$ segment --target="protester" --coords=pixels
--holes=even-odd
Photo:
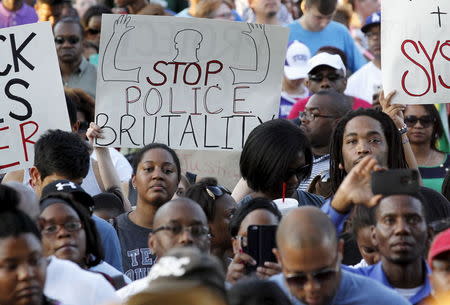
[[[233,285],[228,292],[229,305],[271,305],[275,304],[280,305],[291,305],[291,303],[279,286],[269,280],[253,279],[246,280],[242,280]]]
[[[438,112],[434,105],[408,105],[404,112],[404,122],[408,128],[407,135],[421,174],[423,185],[439,192],[441,192],[443,181],[450,168],[450,155],[444,153],[438,150],[437,145],[437,140],[444,135],[444,129]]]
[[[0,2],[0,28],[15,26],[37,22],[38,18],[34,9],[22,0],[4,0]]]
[[[309,59],[307,72],[308,76],[305,83],[309,91],[313,94],[325,90],[333,90],[342,93],[345,91],[347,84],[346,72],[347,70],[343,62],[342,57],[336,54],[331,54],[326,50]],[[310,97],[308,97],[298,101],[292,108],[288,116],[288,119],[294,119],[298,118],[300,112],[304,111],[304,108]],[[352,109],[366,108],[370,108],[371,106],[368,102],[354,97],[347,96],[347,99],[352,103]]]
[[[175,199],[180,197],[184,197],[187,190],[191,185],[191,184],[187,178],[186,175],[182,174],[181,177],[177,190],[172,199]]]
[[[330,148],[332,132],[338,121],[342,117],[351,110],[351,106],[344,95],[333,91],[320,91],[311,97],[305,107],[305,111],[300,113],[301,128],[310,142],[313,155],[313,163],[312,172],[310,178],[300,183],[299,189],[303,190],[307,190],[312,180],[318,175],[325,177],[328,173],[330,161]]]
[[[125,12],[129,14],[139,14],[141,10],[145,8],[148,4],[149,3],[145,0],[114,0],[115,5],[120,8],[125,9]]]
[[[116,289],[121,288],[121,283],[131,282],[130,279],[123,277],[123,274],[107,263],[103,261],[104,255],[100,240],[95,224],[84,207],[77,203],[69,194],[59,193],[54,193],[46,188],[54,189],[50,183],[44,190],[45,193],[49,192],[50,194],[45,196],[40,203],[41,212],[39,218],[39,223],[42,237],[43,250],[46,256],[55,255],[57,258],[69,260],[77,264],[82,268],[102,273],[106,275]],[[116,282],[114,278],[121,278]]]
[[[251,200],[253,198],[262,197],[272,200],[282,198],[292,198],[298,201],[298,205],[310,205],[321,206],[323,201],[322,197],[302,191],[297,189],[300,182],[308,178],[311,172],[313,156],[310,145],[304,133],[294,124],[285,120],[279,119],[266,122],[253,129],[246,141],[240,159],[240,168],[241,174],[246,183],[251,190],[242,200],[240,203]],[[243,182],[241,182],[237,187],[241,189]]]
[[[313,55],[315,54],[321,46],[328,45],[336,47],[344,51],[348,59],[347,65],[350,71],[355,72],[365,64],[365,60],[346,28],[343,25],[331,20],[337,5],[337,0],[304,0],[302,3],[303,16],[299,19],[288,25],[290,30],[289,41],[298,40],[304,42],[308,47]]]
[[[154,220],[155,214],[160,207],[171,199],[175,193],[179,182],[181,173],[180,162],[175,152],[170,148],[163,144],[153,143],[142,148],[136,155],[133,161],[132,187],[136,189],[137,193],[137,200],[136,209],[130,212],[127,212],[113,219],[113,224],[117,231],[122,249],[122,253],[123,269],[126,275],[133,280],[144,278],[157,258],[151,254],[151,250],[148,246],[148,237],[154,227]]]
[[[426,300],[425,304],[430,305],[441,305],[447,304],[450,299],[450,284],[449,280],[450,274],[449,275],[450,265],[450,229],[448,229],[436,236],[430,248],[427,260],[432,272],[429,277],[432,288],[432,295]]]
[[[195,5],[194,9],[191,10],[192,17],[201,18],[205,18],[223,20],[233,20],[232,10],[232,6],[229,1],[221,0],[202,0]]]
[[[123,196],[117,195],[113,190],[109,190],[111,191],[104,192],[97,195],[93,196],[94,204],[93,210],[93,214],[103,219],[108,221],[113,218],[117,217],[125,212],[123,202]]]
[[[0,206],[0,304],[17,305],[21,304],[36,305],[56,305],[61,303],[49,299],[44,293],[47,262],[42,250],[40,233],[34,222],[24,213],[17,208],[19,197],[15,191],[8,187],[0,185],[0,196],[2,204]]]
[[[229,225],[233,248],[234,257],[228,267],[227,276],[228,283],[235,283],[239,280],[249,275],[248,267],[253,266],[256,272],[256,276],[260,278],[267,278],[280,272],[280,267],[277,263],[271,262],[264,262],[264,267],[260,266],[255,266],[255,260],[246,251],[248,250],[247,235],[247,230],[250,225],[278,225],[281,218],[281,213],[273,202],[263,198],[257,198],[241,204],[240,204],[232,218]]]
[[[35,8],[39,21],[49,21],[52,25],[55,25],[57,21],[61,18],[62,11],[64,4],[71,1],[65,0],[36,0]]]
[[[219,186],[216,179],[212,178],[205,178],[188,188],[184,196],[193,200],[201,206],[207,217],[212,236],[211,243],[211,253],[224,262],[224,266],[228,266],[228,258],[232,256],[232,248],[231,237],[229,229],[229,223],[235,212],[236,208],[236,203],[231,196],[231,192],[222,186]]]
[[[196,248],[190,247],[183,247],[173,249],[160,258],[150,271],[147,277],[132,283],[118,291],[120,298],[124,301],[137,294],[144,292],[148,293],[166,291],[170,291],[176,293],[181,284],[191,288],[201,286],[223,300],[226,300],[225,279],[220,263],[217,259]]]
[[[374,99],[374,95],[376,95],[381,88],[382,83],[381,66],[381,13],[377,12],[369,16],[361,30],[364,33],[368,43],[368,48],[373,56],[373,59],[362,67],[352,75],[349,77],[345,94],[363,99],[373,104]]]
[[[76,10],[78,14],[78,16],[83,17],[88,10],[93,6],[97,5],[99,1],[95,0],[75,0],[73,6]]]
[[[282,25],[279,20],[277,16],[281,6],[281,0],[249,0],[249,7],[253,12],[255,16],[255,23],[261,24]]]
[[[284,72],[280,104],[279,118],[286,118],[291,110],[294,104],[300,100],[309,96],[309,91],[304,84],[305,79],[307,75],[308,62],[311,56],[309,49],[303,44],[295,40],[288,47],[286,54],[286,58],[284,66]]]
[[[356,304],[409,304],[409,302],[392,290],[370,279],[355,275],[341,268],[340,264],[342,259],[343,242],[337,240],[335,228],[332,223],[325,214],[315,207],[308,207],[297,208],[283,218],[277,231],[277,247],[275,251],[278,260],[282,267],[283,274],[272,276],[271,280],[277,283],[288,296],[293,304],[323,305]]]
[[[55,24],[53,29],[55,38],[56,49],[57,53],[62,77],[64,85],[71,88],[78,88],[82,89],[95,98],[97,70],[95,66],[89,63],[82,55],[83,49],[82,43],[84,36],[84,30],[78,19],[71,17],[64,17]]]
[[[112,13],[111,9],[103,5],[93,5],[86,10],[84,14],[80,15],[81,16],[81,23],[84,29],[84,38],[85,40],[94,42],[98,47],[100,43],[101,23],[102,14],[110,14]]]

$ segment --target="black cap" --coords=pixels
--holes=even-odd
[[[92,212],[94,205],[94,201],[92,197],[86,192],[84,190],[81,186],[71,181],[67,180],[57,180],[45,186],[42,191],[41,198],[44,198],[51,194],[58,193],[70,193],[76,201],[85,207],[91,212]]]

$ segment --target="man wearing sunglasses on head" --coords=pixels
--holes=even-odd
[[[371,279],[347,272],[340,267],[343,253],[343,241],[337,239],[335,227],[325,214],[315,207],[305,206],[292,211],[282,219],[277,231],[277,248],[275,253],[279,262],[282,266],[282,274],[274,276],[270,279],[277,283],[290,298],[293,305],[333,305],[358,304],[373,305],[377,304],[390,305],[401,305],[410,303],[394,291]]]
[[[347,84],[346,68],[343,61],[339,55],[325,52],[321,52],[310,59],[308,63],[307,80],[306,78],[305,85],[312,94],[325,90],[327,91],[332,90],[342,93],[345,91]],[[311,97],[308,97],[297,102],[292,108],[288,116],[288,119],[297,119],[300,112],[304,111],[306,105]],[[365,108],[369,108],[372,106],[368,102],[358,98],[348,97],[347,98],[352,104],[352,109]]]
[[[78,19],[71,17],[65,17],[58,21],[54,27],[54,33],[56,49],[64,86],[72,88],[79,88],[85,91],[90,95],[95,98],[96,86],[96,78],[97,76],[96,67],[87,61],[83,56],[83,40],[84,30]]]

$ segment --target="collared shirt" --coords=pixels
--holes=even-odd
[[[375,280],[383,284],[383,285],[392,289],[395,289],[389,282],[385,273],[382,267],[382,261],[374,265],[366,267],[358,268],[352,268],[347,266],[343,266],[344,269],[350,272],[357,274],[363,275]],[[428,277],[431,273],[431,269],[428,266],[424,260],[423,263],[426,270],[425,281],[421,289],[413,296],[408,299],[413,304],[417,304],[428,297],[431,293],[431,285]]]
[[[341,273],[341,278],[337,292],[332,301],[328,305],[344,305],[353,304],[376,305],[382,304],[385,305],[403,305],[410,304],[406,299],[399,295],[396,291],[387,288],[374,280],[342,270]],[[305,304],[291,294],[282,274],[278,274],[268,279],[278,284],[279,286],[288,297],[293,305],[303,305]]]
[[[90,63],[83,57],[79,67],[77,71],[71,75],[68,81],[63,84],[70,88],[78,88],[83,90],[94,98],[96,94],[96,88],[97,70],[96,66],[95,66]]]
[[[5,8],[0,1],[0,28],[4,28],[14,26],[38,22],[38,17],[34,9],[30,6],[24,3],[20,9],[16,11],[10,11]]]

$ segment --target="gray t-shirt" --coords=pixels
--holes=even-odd
[[[115,217],[115,225],[120,241],[122,252],[122,261],[124,274],[134,281],[146,277],[150,269],[156,261],[156,256],[152,254],[148,246],[148,241],[149,235],[152,231],[151,229],[145,228],[135,224],[128,218],[128,212]]]

